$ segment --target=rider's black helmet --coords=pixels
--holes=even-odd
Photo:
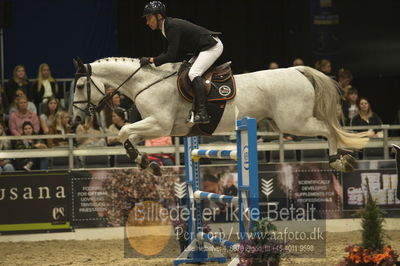
[[[166,8],[164,4],[160,1],[152,1],[148,3],[147,3],[145,7],[144,6],[143,16],[141,17],[145,17],[146,15],[153,14],[160,14],[164,17],[166,17]]]

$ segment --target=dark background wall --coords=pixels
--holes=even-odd
[[[15,65],[21,64],[26,67],[29,78],[37,78],[38,68],[41,63],[46,62],[51,66],[54,77],[65,78],[72,77],[74,70],[72,64],[72,57],[81,56],[83,60],[90,61],[107,56],[118,55],[117,34],[116,1],[108,0],[65,0],[61,1],[45,0],[34,1],[28,0],[10,0],[9,27],[4,28],[5,77],[10,78]]]
[[[165,0],[169,16],[186,19],[210,29],[223,32],[224,54],[220,61],[232,60],[235,73],[265,69],[270,61],[276,61],[283,67],[290,66],[295,57],[302,57],[307,65],[314,66],[315,60],[322,58],[332,59],[335,74],[340,66],[351,69],[355,77],[354,84],[363,96],[370,98],[374,109],[386,123],[393,123],[398,105],[395,95],[400,88],[400,34],[397,26],[400,22],[400,0],[333,0],[333,6],[326,8],[322,7],[330,0],[254,0],[250,1],[236,0]],[[143,7],[147,1],[141,0],[71,0],[60,1],[42,0],[38,1],[14,0],[11,4],[11,26],[4,30],[5,47],[6,77],[10,76],[13,67],[17,64],[23,64],[27,66],[29,77],[36,77],[38,64],[48,62],[52,68],[55,77],[72,77],[73,71],[71,60],[73,56],[80,55],[84,61],[89,62],[99,58],[111,56],[123,56],[134,57],[158,55],[161,51],[161,37],[159,32],[152,32],[141,17]],[[338,23],[327,27],[315,25],[314,20],[325,14],[339,17]]]

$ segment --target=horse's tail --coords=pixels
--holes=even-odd
[[[358,133],[351,133],[342,129],[339,123],[337,112],[339,101],[339,92],[340,88],[337,82],[324,74],[310,67],[300,66],[302,67],[295,67],[308,78],[313,85],[315,90],[315,97],[314,114],[317,119],[324,121],[331,130],[339,145],[345,147],[355,149],[362,149],[367,145],[369,140],[368,136],[370,133],[369,131]]]

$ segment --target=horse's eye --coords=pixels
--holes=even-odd
[[[81,89],[80,90],[84,88],[84,85],[77,85],[77,89]]]

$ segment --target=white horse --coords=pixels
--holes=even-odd
[[[368,143],[367,132],[359,133],[351,133],[341,129],[337,118],[338,90],[338,83],[315,69],[304,66],[261,71],[234,76],[237,90],[235,98],[228,101],[222,118],[214,133],[228,132],[233,131],[235,126],[235,120],[248,116],[261,120],[267,118],[272,122],[273,128],[281,132],[301,136],[325,136],[328,141],[331,168],[341,171],[352,171],[355,160],[349,154],[343,155],[338,154],[338,147],[353,149],[361,149]],[[124,126],[120,131],[119,136],[126,149],[131,147],[130,155],[143,168],[149,167],[147,157],[138,151],[136,147],[137,143],[146,139],[164,136],[186,136],[190,130],[186,123],[186,119],[192,105],[181,97],[177,90],[177,75],[173,75],[179,68],[182,63],[170,63],[157,67],[150,65],[140,68],[139,59],[121,58],[105,58],[89,64],[84,64],[79,60],[74,62],[77,68],[76,85],[74,96],[74,118],[96,107],[104,101],[105,88],[110,87],[117,88],[123,84],[119,91],[134,101],[143,119],[135,123]]]

